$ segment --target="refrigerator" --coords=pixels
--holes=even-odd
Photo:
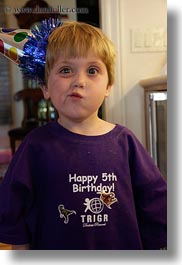
[[[167,179],[167,91],[148,91],[145,96],[146,104],[145,103],[146,113],[146,130],[147,148],[149,152],[155,163],[159,168],[164,177]]]

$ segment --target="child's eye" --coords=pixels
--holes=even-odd
[[[96,75],[98,73],[98,69],[94,67],[92,67],[88,69],[88,73],[92,75]]]
[[[62,74],[68,74],[72,73],[72,70],[69,68],[67,67],[65,67],[61,69],[60,72]]]

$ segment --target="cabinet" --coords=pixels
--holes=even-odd
[[[144,89],[145,122],[146,142],[146,146],[151,156],[165,178],[167,178],[167,76],[166,75],[158,77],[142,80],[141,79],[140,84]]]

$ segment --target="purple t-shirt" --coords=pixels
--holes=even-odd
[[[52,122],[31,132],[25,139],[14,156],[5,177],[0,187],[0,242],[12,244],[22,244],[29,243],[31,249],[88,250],[124,250],[159,249],[167,246],[166,215],[167,206],[166,183],[150,156],[132,133],[125,127],[118,125],[110,132],[99,136],[85,136],[73,133],[65,129],[56,122]]]

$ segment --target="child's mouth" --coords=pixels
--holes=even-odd
[[[74,92],[69,95],[69,96],[73,98],[83,98],[82,95],[76,92]]]

